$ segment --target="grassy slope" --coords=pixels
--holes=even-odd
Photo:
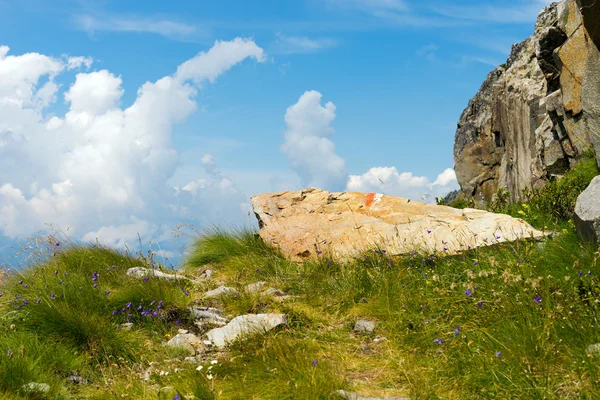
[[[598,249],[580,243],[569,220],[573,198],[598,171],[589,161],[561,181],[530,198],[529,203],[509,206],[499,201],[489,207],[527,219],[536,226],[557,230],[560,234],[542,243],[522,242],[475,250],[460,256],[431,259],[429,254],[390,258],[382,251],[372,251],[346,266],[328,259],[301,265],[291,263],[257,239],[253,232],[214,232],[198,241],[183,270],[190,275],[199,274],[198,268],[209,262],[217,272],[213,280],[193,286],[150,279],[146,281],[126,277],[124,271],[131,266],[145,266],[145,261],[95,246],[63,248],[56,256],[8,278],[0,287],[0,398],[25,398],[20,386],[29,382],[44,382],[52,387],[49,398],[156,399],[159,387],[172,385],[183,395],[190,393],[201,399],[327,399],[335,389],[347,389],[382,396],[409,396],[413,398],[531,398],[600,398],[599,360],[586,354],[586,346],[600,342],[599,310],[600,276]],[[222,307],[229,315],[281,311],[289,316],[288,326],[254,339],[235,343],[228,352],[209,354],[202,372],[195,371],[196,365],[172,361],[183,356],[160,345],[182,326],[197,332],[185,310],[191,302]],[[203,300],[201,293],[217,285],[216,281],[239,287],[261,280],[295,297],[287,301],[246,293],[230,299]],[[378,322],[375,334],[363,336],[352,333],[353,323],[360,317]],[[148,383],[140,380],[139,376],[153,361],[158,363]],[[128,321],[135,323],[133,331],[117,330],[118,324]],[[72,382],[73,376],[85,378],[87,383]],[[570,199],[556,207],[556,199]]]

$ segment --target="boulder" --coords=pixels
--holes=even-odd
[[[236,317],[224,327],[211,330],[206,334],[209,340],[217,347],[222,348],[239,338],[267,332],[280,325],[287,323],[287,319],[285,315],[281,314],[249,314]]]
[[[598,23],[586,21],[595,18],[596,14],[583,15],[575,0],[565,0],[546,6],[538,16],[533,36],[514,46],[506,63],[491,72],[460,117],[457,128],[454,147],[454,163],[458,182],[466,196],[490,200],[501,189],[509,190],[511,201],[518,201],[523,189],[542,187],[552,175],[560,175],[575,166],[586,151],[594,147],[600,166],[600,53],[591,38],[588,28],[595,30]]]
[[[588,187],[579,196],[576,203],[574,221],[580,236],[584,240],[600,244],[600,176],[598,176],[593,179]]]
[[[366,320],[358,320],[355,324],[353,329],[355,333],[362,334],[370,334],[374,332],[376,327],[376,326],[375,322],[370,321]]]
[[[259,281],[248,285],[245,287],[245,291],[248,293],[258,293],[266,284],[267,283],[263,281]]]
[[[311,188],[303,191],[264,194],[252,197],[251,201],[260,226],[259,236],[266,242],[280,249],[284,255],[295,261],[304,261],[310,258],[316,259],[325,253],[340,261],[350,260],[365,251],[379,247],[391,255],[407,254],[413,252],[421,252],[431,255],[454,254],[473,248],[528,238],[542,238],[544,234],[523,221],[503,214],[497,214],[475,209],[459,209],[422,203],[400,198],[371,193],[367,194],[354,192],[331,193],[318,189]]]
[[[169,340],[166,344],[167,346],[175,348],[180,348],[186,350],[190,355],[194,355],[198,352],[201,352],[204,348],[204,344],[199,338],[192,334],[188,333],[179,333]]]

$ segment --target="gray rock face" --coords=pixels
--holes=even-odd
[[[600,54],[590,38],[575,0],[564,0],[545,7],[539,15],[533,36],[513,47],[506,64],[492,71],[460,117],[455,138],[454,153],[455,171],[463,192],[470,197],[492,199],[500,187],[511,192],[511,200],[517,200],[523,189],[542,187],[551,175],[561,174],[574,166],[585,151],[594,147],[600,164]]]
[[[574,220],[579,234],[584,240],[600,244],[600,176],[596,176],[592,181],[586,190],[580,194],[577,200],[575,210]]]
[[[340,398],[348,400],[410,400],[409,398],[391,397],[380,398],[378,397],[363,396],[353,392],[349,392],[344,390],[340,390],[336,391],[336,393]]]
[[[249,336],[264,333],[274,328],[287,322],[286,316],[282,314],[249,314],[236,317],[232,321],[222,328],[217,328],[210,331],[206,334],[209,340],[217,347],[221,348],[241,337]]]

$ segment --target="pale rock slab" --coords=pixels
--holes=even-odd
[[[252,204],[260,226],[259,236],[266,242],[278,248],[290,259],[301,262],[327,254],[340,261],[351,260],[365,251],[379,247],[386,250],[390,256],[418,252],[435,255],[454,254],[470,249],[527,238],[541,239],[545,234],[533,228],[523,220],[475,209],[456,209],[445,206],[432,205],[389,196],[351,192],[332,193],[312,188],[301,191],[264,194],[252,197]]]

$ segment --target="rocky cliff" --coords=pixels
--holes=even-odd
[[[521,194],[523,189],[540,187],[552,176],[561,174],[575,165],[582,154],[593,148],[600,166],[600,54],[597,44],[600,40],[600,0],[565,0],[545,7],[539,14],[532,37],[514,46],[506,63],[490,72],[479,91],[464,110],[458,123],[454,148],[454,163],[459,184],[466,196],[489,199],[501,188],[510,191],[513,201]]]

